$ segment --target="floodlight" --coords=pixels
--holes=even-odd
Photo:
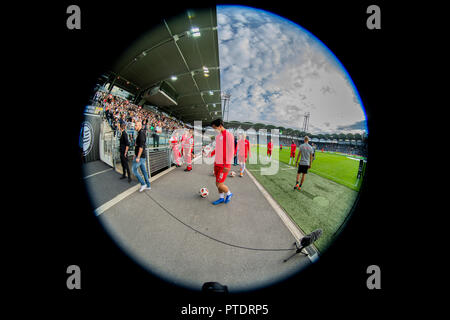
[[[195,27],[191,28],[191,33],[193,37],[197,37],[201,36],[201,32],[200,34],[199,29],[198,27]]]

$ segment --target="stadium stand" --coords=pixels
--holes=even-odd
[[[146,109],[141,106],[138,106],[120,97],[104,92],[98,91],[94,98],[96,105],[102,107],[104,111],[104,116],[113,130],[116,130],[122,121],[126,124],[128,129],[133,129],[135,121],[139,121],[143,122],[145,129],[153,131],[159,126],[163,132],[164,131],[168,133],[176,129],[185,127],[184,123],[161,112],[153,111]]]

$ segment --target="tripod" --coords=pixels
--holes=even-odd
[[[295,245],[297,249],[296,252],[286,259],[282,261],[284,262],[286,262],[289,260],[297,254],[300,253],[308,257],[309,253],[305,253],[301,251],[311,244],[310,238],[308,237],[303,237],[300,242],[300,246],[298,246],[297,242],[294,242],[294,246]]]

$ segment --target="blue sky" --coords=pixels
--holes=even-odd
[[[265,11],[241,6],[217,6],[217,12],[219,47],[219,54],[221,70],[221,90],[231,94],[229,120],[259,122],[281,126],[302,129],[304,112],[311,112],[309,130],[312,133],[362,133],[365,129],[365,115],[359,99],[345,71],[331,53],[317,40],[294,23]]]

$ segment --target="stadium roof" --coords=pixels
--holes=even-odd
[[[195,120],[209,121],[222,116],[219,57],[218,50],[217,23],[216,7],[207,9],[191,10],[182,15],[166,20],[139,39],[125,52],[114,67],[113,72],[121,85],[125,83],[139,93],[151,104],[168,113],[177,117],[185,122],[191,122]]]

